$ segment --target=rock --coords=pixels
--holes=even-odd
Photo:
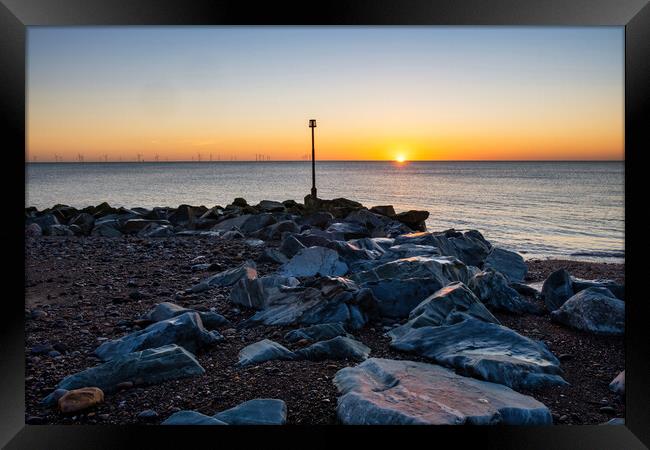
[[[537,288],[533,285],[525,284],[517,282],[509,282],[509,286],[519,293],[521,295],[538,299],[541,298],[541,290]]]
[[[572,277],[571,276],[573,293],[577,293],[581,291],[590,287],[602,287],[606,288],[615,296],[619,299],[625,301],[625,290],[624,285],[616,282],[612,280],[601,279],[595,280],[586,280],[578,278]]]
[[[74,233],[68,226],[64,225],[51,225],[47,230],[47,234],[51,236],[74,236]]]
[[[214,312],[195,311],[191,309],[185,308],[170,302],[164,302],[157,304],[143,316],[143,319],[153,322],[157,322],[164,321],[188,312],[196,312],[201,319],[201,321],[206,328],[211,330],[223,326],[228,325],[229,321],[223,316]]]
[[[298,358],[314,361],[320,361],[329,359],[338,360],[343,360],[348,359],[358,361],[366,360],[370,352],[370,348],[360,342],[345,336],[338,336],[328,340],[315,343],[309,346],[296,351],[295,354]]]
[[[453,282],[442,288],[424,300],[413,309],[408,316],[410,320],[405,324],[392,330],[389,335],[393,337],[400,336],[413,328],[419,328],[423,326],[438,326],[446,324],[451,314],[456,313],[462,313],[479,320],[492,323],[499,324],[499,322],[487,309],[474,294],[470,289],[461,282]]]
[[[625,419],[623,418],[613,418],[611,419],[602,425],[625,425]]]
[[[221,239],[226,240],[241,240],[245,239],[245,237],[243,233],[242,233],[238,230],[230,230],[220,235]]]
[[[205,415],[195,411],[184,410],[176,412],[170,416],[160,424],[165,425],[227,425],[226,423],[216,419],[213,417]]]
[[[198,206],[198,207],[185,204],[181,204],[169,217],[169,220],[172,224],[177,225],[181,225],[192,224],[198,219],[208,212],[208,208],[204,206]]]
[[[43,425],[47,423],[47,418],[42,416],[38,416],[30,415],[25,420],[25,424],[28,425]]]
[[[57,389],[41,400],[42,405],[51,407],[57,405],[58,405],[58,400],[64,395],[69,392],[68,390],[64,389]]]
[[[258,261],[261,262],[273,262],[283,264],[289,261],[289,257],[288,257],[278,249],[270,247],[264,248],[264,250],[262,255]]]
[[[327,232],[332,233],[344,235],[343,236],[345,240],[361,238],[370,236],[369,230],[364,226],[358,223],[354,222],[335,222],[330,224],[326,230]]]
[[[238,197],[233,200],[232,205],[239,207],[244,207],[248,206],[247,201],[243,198]]]
[[[156,238],[173,236],[175,234],[171,225],[161,225],[157,223],[150,223],[136,234],[141,237]]]
[[[317,211],[304,218],[303,224],[310,226],[314,226],[323,229],[327,228],[334,220],[334,216],[330,213],[325,211]]]
[[[27,218],[25,222],[27,226],[33,223],[37,224],[45,233],[51,226],[60,224],[59,220],[55,216],[55,214],[48,213],[35,217]]]
[[[548,310],[550,311],[554,311],[559,308],[574,294],[570,274],[564,269],[559,269],[548,276],[548,277],[544,282],[542,289],[542,296]]]
[[[398,236],[395,240],[394,245],[409,244],[425,245],[437,247],[442,255],[456,257],[465,264],[477,267],[481,267],[493,247],[477,230],[471,230],[461,233],[454,230],[447,230],[443,232],[433,233],[425,232],[411,233]]]
[[[239,326],[245,327],[254,326],[258,324],[273,325],[292,325],[296,324],[309,325],[340,322],[354,330],[364,326],[376,305],[369,290],[360,289],[353,282],[344,278],[329,278],[325,277],[314,280],[306,285],[282,291],[272,298],[264,309],[258,312]]]
[[[36,237],[40,236],[44,233],[43,232],[40,226],[36,223],[31,223],[25,227],[25,236],[28,237]]]
[[[297,254],[301,250],[307,247],[299,241],[295,235],[286,235],[282,240],[279,250],[283,254],[288,258],[290,258]]]
[[[526,275],[528,268],[523,258],[517,253],[499,248],[493,248],[484,263],[484,269],[490,268],[504,275],[509,282],[522,282]]]
[[[431,278],[421,278],[389,279],[364,283],[362,285],[363,287],[371,290],[377,302],[379,313],[382,317],[401,318],[408,317],[412,310],[417,306],[425,299],[436,292],[443,287],[445,282],[433,277]]]
[[[441,365],[454,368],[458,373],[505,385],[514,389],[534,389],[548,385],[567,385],[561,376],[559,360],[541,343],[525,337],[503,326],[475,319],[464,314],[454,314],[449,322],[462,317],[460,322],[436,327],[428,326],[413,328],[398,336],[394,336],[390,347],[403,351],[415,353],[428,358]]]
[[[300,229],[298,225],[292,220],[284,220],[265,227],[251,234],[251,236],[257,237],[264,240],[277,240],[281,239],[282,235],[286,233],[292,234],[299,233]]]
[[[252,215],[243,223],[238,227],[243,233],[248,234],[262,229],[270,225],[277,223],[277,220],[273,214],[267,213],[258,214]]]
[[[224,338],[216,331],[206,331],[197,312],[186,312],[180,315],[154,323],[144,329],[127,335],[119,339],[104,342],[95,350],[95,354],[104,361],[115,359],[130,353],[142,350],[174,344],[178,345],[193,353],[201,348],[210,346]]]
[[[371,358],[355,367],[347,367],[337,372],[334,381],[341,395],[338,400],[337,415],[342,424],[355,425],[399,425],[410,424],[433,425],[491,425],[495,424],[514,425],[552,425],[552,417],[548,408],[533,398],[516,392],[502,385],[472,379],[457,375],[450,370],[434,365],[411,361]]]
[[[159,418],[158,417],[158,413],[155,411],[151,409],[141,411],[137,416],[137,419],[141,421],[148,422],[154,421]]]
[[[301,250],[288,262],[282,266],[279,272],[284,276],[295,277],[306,277],[318,275],[323,276],[341,276],[348,272],[348,265],[340,259],[336,251],[322,247],[310,247]]]
[[[374,213],[389,217],[394,217],[395,215],[395,211],[392,205],[383,205],[379,206],[374,206],[370,208],[370,211]]]
[[[220,272],[205,279],[190,288],[189,291],[195,293],[202,292],[220,286],[231,286],[244,277],[256,277],[257,275],[256,265],[254,261],[248,260],[235,268]]]
[[[398,221],[405,224],[414,230],[421,231],[426,231],[426,225],[425,221],[429,216],[429,211],[408,210],[410,211],[400,213],[393,216]]]
[[[255,207],[259,210],[265,212],[282,212],[286,210],[285,204],[275,201],[267,200],[263,200]]]
[[[447,256],[439,257],[428,257],[418,256],[416,257],[404,258],[384,263],[379,262],[373,269],[353,274],[350,278],[359,283],[364,283],[373,281],[399,279],[416,278],[431,278],[436,280],[443,286],[452,281],[460,281],[467,282],[470,277],[470,273],[466,266],[456,258]]]
[[[104,401],[104,394],[102,390],[96,387],[83,387],[85,388],[74,389],[67,392],[58,399],[58,405],[61,412],[65,414],[84,410],[101,403]]]
[[[47,343],[42,343],[44,344],[37,344],[33,346],[30,350],[31,355],[41,355],[46,354],[53,350],[53,346],[51,344]]]
[[[368,210],[364,208],[352,212],[345,217],[344,221],[350,223],[357,223],[361,225],[365,228],[371,230],[382,227],[393,221],[383,215],[377,214]]]
[[[267,276],[259,278],[253,277],[249,274],[238,281],[230,292],[230,301],[235,304],[241,305],[248,308],[259,309],[263,309],[267,304],[270,298],[278,293],[284,287],[295,287],[300,283],[296,278],[274,275]]]
[[[287,408],[284,401],[276,399],[254,399],[242,403],[237,406],[214,415],[214,418],[230,425],[282,425],[286,423]]]
[[[351,242],[341,241],[331,241],[324,246],[337,252],[340,258],[349,265],[357,261],[373,260],[381,256],[381,253],[374,251],[363,249],[358,247]]]
[[[402,244],[398,245],[395,245],[388,248],[382,258],[392,260],[418,256],[442,256],[438,248],[433,246],[413,244]]]
[[[105,392],[115,391],[117,385],[125,381],[140,380],[144,384],[151,384],[167,380],[199,375],[205,372],[193,355],[183,348],[176,345],[169,345],[162,347],[149,349],[124,355],[102,364],[64,378],[56,388],[69,390],[89,386],[97,386]]]
[[[568,299],[561,307],[551,313],[551,320],[580,330],[597,334],[610,335],[623,335],[625,330],[625,303],[614,296],[608,289],[601,287],[591,287],[581,291]]]
[[[172,224],[167,220],[149,220],[140,218],[128,219],[122,228],[122,231],[126,234],[136,234],[148,226],[157,225],[157,226],[168,225]]]
[[[92,230],[94,226],[95,221],[95,217],[93,215],[86,213],[81,213],[76,216],[70,220],[69,225],[74,225],[78,226],[81,230],[83,234],[88,235]]]
[[[115,227],[105,223],[94,227],[91,233],[93,236],[110,237],[121,237],[122,233],[117,229]]]
[[[613,392],[625,397],[625,370],[621,371],[609,385],[609,389]]]
[[[239,353],[238,366],[243,367],[261,363],[270,360],[292,360],[296,359],[296,354],[283,346],[275,342],[268,339],[264,339],[244,347]]]
[[[468,286],[481,301],[488,307],[517,314],[530,313],[539,313],[542,311],[534,304],[526,301],[519,296],[518,292],[510,287],[506,279],[500,272],[496,272],[492,269],[487,269],[478,273],[470,279]]]
[[[294,330],[290,331],[284,335],[284,339],[288,342],[297,342],[303,339],[311,341],[319,341],[333,338],[339,336],[348,336],[348,334],[341,323],[328,323],[324,324],[320,324]]]

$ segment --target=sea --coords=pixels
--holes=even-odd
[[[427,226],[430,231],[477,229],[493,244],[521,253],[524,258],[554,258],[606,262],[624,262],[624,162],[450,162],[329,161],[316,163],[316,183],[319,197],[327,199],[344,197],[358,201],[367,206],[392,204],[397,212],[413,209],[430,211]],[[311,189],[311,161],[262,162],[214,161],[203,162],[26,163],[25,205],[43,209],[60,203],[79,208],[106,201],[113,206],[135,207],[176,206],[183,204],[212,206],[229,204],[236,197],[244,197],[251,205],[263,200],[302,200]]]

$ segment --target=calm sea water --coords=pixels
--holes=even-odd
[[[427,223],[430,230],[478,228],[491,242],[522,253],[526,257],[557,257],[588,260],[623,261],[624,254],[624,162],[413,162],[402,165],[390,162],[317,162],[317,183],[319,198],[345,197],[359,201],[367,206],[393,204],[396,210],[425,209],[431,213]],[[176,206],[183,203],[211,206],[218,204],[224,206],[236,197],[245,197],[251,204],[266,199],[276,200],[295,199],[301,201],[311,188],[310,162],[190,162],[184,163],[39,163],[26,165],[26,205],[42,209],[58,203],[82,207],[106,201],[112,205],[131,207]]]

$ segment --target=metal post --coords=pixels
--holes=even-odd
[[[317,191],[315,181],[315,157],[314,134],[314,129],[316,126],[316,120],[313,119],[309,121],[309,125],[311,129],[312,135],[312,182],[311,195],[313,199],[317,198]]]

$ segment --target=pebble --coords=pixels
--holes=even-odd
[[[138,419],[144,421],[150,421],[154,420],[158,418],[158,413],[155,411],[151,409],[146,409],[148,410],[141,411],[137,416]]]

